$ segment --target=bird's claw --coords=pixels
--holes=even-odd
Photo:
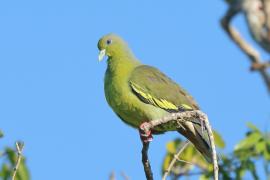
[[[151,142],[153,140],[153,136],[152,135],[151,130],[149,130],[149,123],[147,122],[145,122],[141,124],[139,128],[140,137],[141,139],[144,143]]]

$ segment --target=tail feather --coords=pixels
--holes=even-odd
[[[191,123],[192,122],[186,122],[184,123],[183,123],[181,128],[178,129],[178,132],[184,136],[190,141],[192,142],[195,147],[203,156],[209,163],[212,163],[212,153],[211,148],[209,142],[208,136],[206,137],[204,136],[200,125]]]

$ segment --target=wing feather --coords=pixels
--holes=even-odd
[[[161,108],[169,112],[177,112],[181,110],[185,110],[200,109],[196,103],[189,94],[178,85],[165,75],[157,69],[153,67],[145,65],[143,65],[136,68],[132,73],[129,82],[130,88],[131,86],[132,91],[139,99],[145,103]]]

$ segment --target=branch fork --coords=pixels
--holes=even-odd
[[[193,111],[188,111],[176,113],[173,113],[169,115],[162,118],[150,121],[146,123],[145,122],[143,126],[140,126],[140,131],[144,132],[146,134],[157,126],[163,124],[173,121],[176,122],[177,125],[181,126],[182,123],[188,121],[192,122],[193,119],[200,119],[202,123],[202,126],[204,123],[207,133],[208,131],[209,136],[210,144],[212,151],[212,155],[214,170],[214,180],[218,180],[218,169],[217,156],[214,142],[214,138],[213,133],[206,114],[199,110],[195,110]],[[143,142],[142,155],[142,162],[144,166],[144,169],[147,180],[153,180],[153,175],[151,169],[150,162],[147,155],[150,142],[141,141]],[[183,151],[186,146],[182,147],[184,148],[180,148],[181,152],[177,154],[179,155]],[[174,166],[173,165],[177,159],[175,159],[172,165],[170,166]],[[164,180],[167,178],[166,177],[162,179]],[[167,176],[169,172],[168,170],[167,174]]]
[[[221,22],[222,27],[224,30],[235,44],[243,51],[243,53],[247,55],[251,63],[250,71],[258,71],[261,75],[265,83],[269,93],[270,93],[270,75],[266,69],[270,67],[270,62],[263,62],[260,56],[260,53],[253,47],[243,38],[242,38],[240,33],[230,24],[233,18],[239,13],[243,10],[241,6],[241,1],[237,1],[237,3],[232,3],[228,9],[226,13],[220,22]],[[265,3],[263,3],[263,9],[266,15],[266,23],[270,23],[270,20],[268,20],[268,14],[270,11],[267,11],[268,6],[270,6],[270,5],[266,6],[266,0],[261,0]],[[270,24],[267,24],[267,27],[270,26]],[[268,2],[267,2],[268,5],[270,3]]]

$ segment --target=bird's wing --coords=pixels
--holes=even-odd
[[[145,65],[141,65],[134,69],[130,76],[129,83],[133,93],[143,102],[165,110],[169,112],[175,112],[191,110],[195,110],[199,109],[198,105],[190,95],[178,85],[168,77],[157,69],[153,67]],[[209,144],[209,140],[207,132],[202,130],[201,123],[198,119],[192,120],[193,128],[190,125],[190,123],[183,123],[183,129],[180,128],[179,131],[190,140],[203,155],[210,161],[211,153]]]
[[[156,68],[149,66],[145,65],[141,65],[134,69],[131,75],[129,80],[129,84],[133,92],[139,99],[145,103],[161,108],[169,112],[175,112],[187,110],[200,109],[196,103],[190,95],[178,85],[174,82],[168,77]]]

